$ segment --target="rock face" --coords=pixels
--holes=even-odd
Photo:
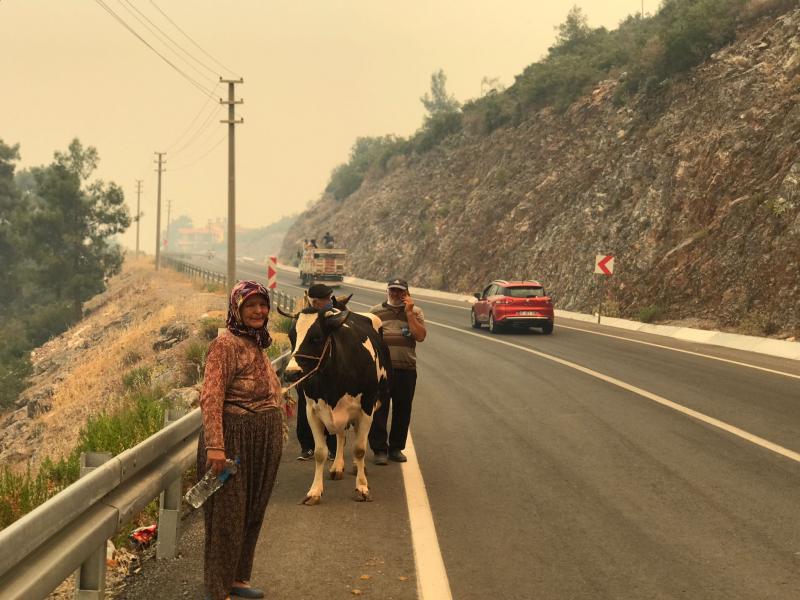
[[[281,257],[288,262],[304,239],[330,230],[350,252],[352,274],[373,279],[404,276],[414,285],[467,293],[477,291],[493,278],[536,278],[555,293],[560,309],[590,312],[603,292],[621,316],[634,317],[644,308],[657,306],[666,319],[696,318],[746,333],[789,336],[800,332],[800,9],[742,32],[736,42],[678,80],[662,83],[660,91],[621,106],[613,99],[618,80],[604,81],[561,116],[548,109],[530,115],[517,126],[499,129],[488,136],[459,134],[424,155],[391,161],[386,175],[371,174],[358,191],[340,203],[326,196],[299,218],[285,239]],[[594,254],[615,254],[616,271],[604,292],[593,272]]]

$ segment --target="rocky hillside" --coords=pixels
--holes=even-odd
[[[493,278],[537,278],[555,293],[559,308],[588,312],[595,306],[601,289],[592,271],[595,253],[614,253],[617,269],[607,290],[608,300],[621,316],[636,317],[644,310],[658,311],[662,319],[690,319],[751,334],[788,336],[800,334],[800,9],[740,32],[737,40],[679,79],[661,84],[659,93],[639,96],[624,105],[614,101],[614,91],[624,77],[603,82],[561,115],[547,109],[531,114],[517,126],[500,128],[487,136],[458,134],[424,155],[391,161],[387,175],[368,177],[357,192],[340,202],[326,196],[297,220],[285,239],[281,256],[288,261],[303,239],[331,230],[351,252],[353,274],[379,280],[397,274],[417,285],[461,292],[476,291]]]
[[[145,366],[152,367],[154,380],[167,391],[180,385],[185,347],[197,333],[201,317],[207,314],[222,315],[225,307],[225,295],[197,288],[186,277],[166,268],[154,273],[151,260],[127,260],[121,274],[111,279],[105,292],[94,297],[84,305],[85,318],[63,334],[54,338],[32,353],[34,372],[16,404],[16,409],[0,415],[0,464],[14,466],[37,465],[45,457],[56,459],[67,454],[76,445],[80,431],[86,424],[88,418],[103,412],[112,413],[122,407],[124,375],[134,369]]]

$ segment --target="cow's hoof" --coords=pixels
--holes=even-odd
[[[330,478],[333,480],[342,480],[343,478],[343,471],[330,471]]]
[[[321,502],[321,497],[319,496],[306,496],[300,504],[311,506],[317,505]]]
[[[371,502],[372,500],[369,491],[363,491],[356,489],[355,492],[355,500],[358,502]]]

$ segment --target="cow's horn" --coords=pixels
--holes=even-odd
[[[350,293],[352,294],[346,296],[344,295],[334,297],[334,306],[338,308],[344,308],[350,300],[354,294]]]
[[[328,311],[325,315],[325,325],[331,329],[336,328],[342,325],[349,315],[349,310],[346,309],[338,311],[335,309],[332,311]]]
[[[284,311],[280,308],[281,307],[276,305],[276,309],[280,315],[291,319],[295,319],[298,317],[299,313],[292,314]]]

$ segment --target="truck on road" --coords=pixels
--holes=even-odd
[[[306,247],[299,263],[299,271],[301,282],[306,286],[321,282],[334,286],[340,285],[346,272],[347,250],[340,248],[322,248]]]

